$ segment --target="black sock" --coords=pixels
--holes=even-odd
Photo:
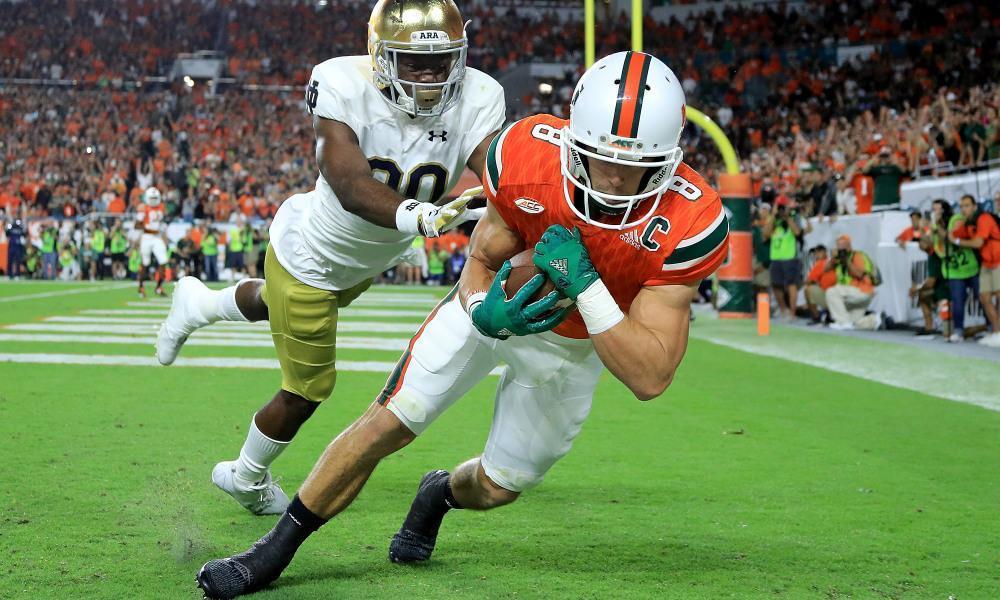
[[[418,493],[403,524],[403,528],[432,538],[437,536],[443,516],[451,509],[458,509],[462,508],[453,495],[450,483],[450,474],[432,481]]]
[[[286,513],[295,523],[300,528],[308,535],[314,532],[329,520],[318,516],[306,507],[296,494],[287,508]]]
[[[282,516],[269,534],[262,539],[272,550],[280,560],[286,564],[305,540],[328,520],[317,516],[304,505],[296,495]]]

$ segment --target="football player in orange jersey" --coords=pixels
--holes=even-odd
[[[205,564],[197,578],[209,597],[230,598],[260,589],[278,577],[305,538],[352,502],[380,460],[410,443],[452,404],[502,363],[493,423],[483,454],[459,465],[452,474],[441,469],[424,475],[405,521],[389,546],[389,558],[395,562],[425,561],[431,556],[444,515],[452,508],[485,510],[511,503],[524,491],[540,483],[546,472],[569,450],[590,410],[593,393],[604,366],[642,401],[657,397],[670,385],[687,346],[690,306],[699,282],[720,266],[728,253],[728,222],[719,195],[683,161],[678,142],[685,123],[685,97],[676,76],[662,62],[647,54],[626,51],[602,59],[583,75],[574,93],[569,122],[546,114],[527,118],[507,128],[490,145],[483,177],[488,200],[487,214],[472,235],[470,257],[458,285],[433,311],[415,335],[379,397],[360,418],[331,443],[275,527],[246,552]],[[504,288],[513,255],[533,246],[535,265],[543,270],[509,298]],[[548,276],[558,288],[537,301],[530,301]]]
[[[155,187],[149,187],[143,193],[143,202],[138,211],[138,223],[142,228],[142,233],[140,241],[140,251],[142,264],[138,276],[138,290],[141,297],[145,297],[144,281],[155,255],[157,265],[154,277],[156,284],[155,293],[164,297],[163,284],[163,272],[168,260],[167,251],[162,229],[165,225],[164,220],[165,214],[160,191]]]

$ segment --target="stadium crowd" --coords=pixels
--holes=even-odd
[[[163,192],[168,217],[203,232],[214,222],[225,249],[230,228],[249,224],[261,246],[268,221],[285,197],[313,186],[312,134],[299,91],[314,63],[328,56],[366,52],[363,28],[369,5],[347,1],[274,3],[247,0],[150,2],[87,0],[0,1],[5,17],[0,27],[0,78],[75,80],[79,85],[4,85],[0,91],[0,206],[9,226],[18,217],[29,231],[26,255],[42,246],[40,219],[64,218],[55,252],[41,252],[34,273],[72,277],[126,275],[94,258],[86,245],[98,227],[111,240],[116,220],[135,211],[142,190],[155,183]],[[758,4],[661,22],[645,19],[647,49],[674,67],[691,101],[724,127],[753,177],[760,208],[756,218],[761,258],[769,243],[780,211],[804,222],[804,217],[859,213],[899,204],[899,184],[904,178],[978,167],[1000,156],[1000,95],[996,31],[1000,15],[989,3],[848,3],[825,1]],[[528,61],[567,64],[566,76],[547,89],[511,100],[511,118],[543,110],[565,116],[582,57],[582,22],[564,16],[560,2],[500,2],[471,6],[469,64],[499,76]],[[136,84],[167,73],[176,54],[202,49],[226,52],[226,74],[238,82],[220,95],[209,94],[206,86]],[[403,266],[390,276],[404,281],[447,280],[463,244],[423,249],[417,267]],[[715,150],[697,128],[686,128],[685,159],[711,179],[721,166]],[[601,18],[598,55],[628,47],[629,22],[625,15],[604,14]],[[92,26],[64,38],[45,35],[82,19]],[[246,90],[243,84],[289,85],[291,91]],[[866,48],[847,59],[838,58],[838,45]],[[189,260],[188,270],[205,269],[204,256]]]

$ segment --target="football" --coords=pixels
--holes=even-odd
[[[512,268],[504,285],[504,289],[508,299],[512,298],[529,280],[537,274],[544,274],[542,270],[535,266],[533,262],[534,248],[529,248],[510,258]],[[538,292],[531,298],[531,302],[537,301],[555,289],[555,283],[547,277]],[[572,301],[564,297],[556,306],[560,308],[571,305]]]
[[[504,286],[505,291],[508,299],[512,298],[531,278],[538,274],[544,274],[542,270],[535,266],[533,262],[534,248],[529,248],[517,254],[509,259],[512,267]],[[555,283],[547,278],[536,294],[531,298],[532,302],[541,298],[555,289]]]

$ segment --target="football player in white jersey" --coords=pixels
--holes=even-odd
[[[164,277],[163,270],[167,263],[167,250],[163,235],[163,231],[165,212],[160,191],[155,187],[149,187],[143,193],[143,202],[138,211],[138,224],[142,229],[140,244],[141,266],[138,276],[138,289],[140,297],[145,297],[144,280],[148,273],[153,257],[156,258],[157,265],[154,277],[156,284],[155,293],[160,296],[165,295],[162,287]]]
[[[255,415],[238,459],[215,465],[212,481],[254,514],[282,514],[289,501],[270,475],[269,467],[317,407],[331,394],[335,380],[335,348],[338,308],[346,307],[370,285],[374,276],[402,260],[415,236],[435,237],[481,215],[467,207],[471,193],[441,206],[434,204],[456,184],[466,166],[481,176],[488,147],[505,120],[503,88],[492,78],[465,65],[468,43],[463,18],[452,0],[378,0],[368,26],[369,55],[333,58],[314,67],[305,95],[316,133],[316,157],[320,173],[314,190],[287,199],[274,218],[265,263],[265,280],[250,279],[220,291],[209,290],[198,279],[187,277],[178,281],[169,315],[159,330],[156,349],[160,364],[171,365],[190,333],[218,320],[253,321],[268,319],[282,371],[282,388]]]

